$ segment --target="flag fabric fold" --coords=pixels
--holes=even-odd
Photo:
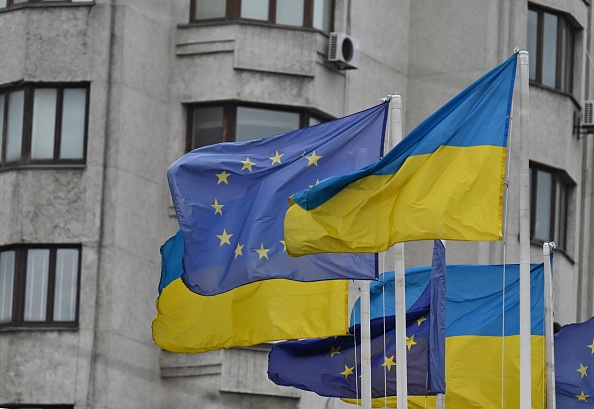
[[[447,265],[445,365],[446,393],[446,406],[452,408],[486,408],[519,407],[519,264],[502,265]],[[533,408],[545,408],[545,388],[544,289],[544,264],[532,264],[530,273],[531,301],[532,391]],[[394,272],[388,272],[380,276],[380,280],[372,282],[370,290],[371,319],[394,313]],[[430,278],[430,267],[407,268],[405,278],[407,306],[419,297]],[[359,307],[357,302],[351,314],[351,323],[358,323]],[[422,399],[411,397],[410,402],[419,405],[424,404]],[[427,407],[434,407],[434,401],[427,401]],[[391,405],[396,401],[392,400],[387,403]]]
[[[249,283],[278,278],[309,282],[334,279],[373,279],[377,277],[376,256],[372,254],[321,255],[300,260],[289,259],[284,242],[283,221],[290,195],[331,176],[347,173],[378,160],[382,152],[386,120],[389,104],[383,104],[343,118],[283,134],[246,142],[216,144],[197,149],[178,159],[168,170],[168,179],[174,205],[185,242],[183,281],[190,290],[203,295],[219,294]]]
[[[157,313],[152,324],[153,339],[157,346],[170,352],[195,353],[237,346],[248,346],[270,341],[342,335],[348,333],[348,280],[336,280],[307,283],[280,279],[275,279],[249,284],[219,295],[202,296],[189,290],[181,280],[184,243],[180,229],[177,233],[162,246],[162,272],[157,303]]]
[[[563,326],[554,337],[555,377],[556,401],[558,408],[568,409],[581,408],[594,408],[594,382],[592,378],[592,368],[594,368],[594,317],[582,323]]]
[[[432,289],[436,285],[445,285],[445,281],[441,279],[445,272],[445,250],[441,242],[436,242],[436,249],[434,255],[432,280],[406,312],[406,337],[398,338],[395,328],[395,316],[379,317],[371,320],[371,333],[372,397],[378,399],[396,394],[396,365],[395,358],[397,341],[406,342],[407,352],[407,389],[409,395],[424,396],[445,391],[445,379],[431,379],[437,376],[444,376],[443,368],[432,376],[429,354],[430,348],[435,356],[443,356],[444,352],[445,342],[429,345],[431,337],[430,331],[433,326],[429,323],[434,321],[432,302],[442,303],[438,296],[446,294]],[[361,384],[361,340],[360,325],[354,325],[349,332],[353,335],[312,340],[288,341],[275,344],[269,355],[268,377],[276,384],[315,392],[322,396],[355,399],[360,398]],[[445,320],[445,310],[443,309],[436,314],[440,319]]]
[[[327,179],[306,190],[299,191],[291,197],[292,204],[285,216],[285,240],[288,253],[293,256],[332,252],[369,252],[384,251],[397,242],[432,239],[457,240],[499,240],[502,235],[502,205],[508,132],[516,69],[517,52],[502,64],[486,74],[455,97],[417,127],[379,161],[348,174]]]

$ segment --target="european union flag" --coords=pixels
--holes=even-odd
[[[555,375],[556,400],[558,408],[566,409],[581,408],[594,408],[594,385],[592,369],[594,365],[594,317],[587,321],[582,323],[563,326],[554,337]]]
[[[170,189],[185,243],[183,281],[190,290],[203,295],[219,294],[249,283],[276,278],[282,278],[299,281],[312,281],[336,279],[374,279],[377,275],[375,254],[335,254],[295,259],[289,259],[284,240],[283,221],[288,205],[288,198],[295,192],[314,185],[323,179],[348,172],[376,161],[382,152],[388,103],[383,104],[340,119],[280,135],[242,143],[224,143],[197,149],[185,155],[173,164],[168,171]]]
[[[315,392],[321,396],[356,399],[361,397],[361,342],[360,325],[358,324],[349,330],[353,335],[322,339],[280,342],[274,345],[269,355],[268,378],[278,385],[291,386],[304,390]],[[416,305],[406,314],[407,326],[406,340],[407,352],[408,395],[429,395],[427,383],[429,322],[430,312],[429,304],[430,290],[428,286]],[[396,372],[395,351],[397,339],[394,315],[371,320],[371,347],[372,359],[371,364],[372,398],[380,398],[396,395]]]
[[[356,399],[361,397],[361,347],[360,324],[350,328],[350,336],[334,337],[318,340],[288,341],[276,344],[269,353],[268,377],[278,385],[290,386],[314,392],[322,396]],[[412,396],[425,396],[445,392],[445,287],[441,292],[439,286],[445,286],[445,248],[440,241],[435,241],[434,248],[431,281],[406,313],[407,387],[408,394]],[[405,338],[396,334],[395,325],[395,316],[374,318],[371,322],[371,368],[372,398],[377,399],[396,395],[397,383],[395,366],[396,342]],[[433,336],[432,331],[443,331],[441,335]]]

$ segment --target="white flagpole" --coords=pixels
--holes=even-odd
[[[401,409],[406,409],[408,404],[407,395],[407,371],[406,338],[406,313],[405,290],[405,282],[404,243],[398,243],[393,246],[395,253],[395,300],[396,334],[397,338],[396,347],[397,391],[397,407]],[[403,138],[402,123],[402,105],[400,95],[391,95],[391,128],[389,144],[391,148]]]
[[[361,302],[361,375],[361,400],[363,409],[372,409],[371,401],[372,397],[371,390],[371,352],[370,329],[370,281],[361,281],[361,294],[360,298]]]
[[[545,242],[543,245],[544,271],[544,292],[545,314],[545,329],[546,351],[546,377],[547,409],[556,409],[556,403],[555,374],[554,349],[554,341],[553,318],[554,314],[553,303],[552,274],[550,252],[555,249],[556,245],[554,242]]]
[[[529,191],[529,146],[528,142],[529,130],[529,57],[527,51],[521,50],[518,57],[519,79],[520,90],[519,107],[520,135],[520,206],[519,210],[520,220],[520,351],[520,409],[531,409],[532,378],[531,373],[531,350],[530,277],[530,214]]]

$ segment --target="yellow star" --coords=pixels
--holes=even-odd
[[[318,160],[322,158],[323,156],[317,156],[314,150],[311,155],[305,157],[308,159],[308,163],[307,167],[310,167],[308,166],[313,165],[318,166]]]
[[[581,377],[588,376],[587,373],[588,366],[583,366],[581,362],[580,363],[580,368],[575,371],[577,371],[581,373]]]
[[[342,347],[338,347],[336,348],[332,346],[331,345],[331,349],[329,353],[330,353],[331,357],[332,357],[337,354],[341,354],[340,349]]]
[[[417,344],[414,340],[414,335],[411,337],[406,337],[406,344],[408,348],[409,352],[413,345],[417,345]]]
[[[216,235],[221,241],[220,246],[222,246],[224,244],[229,244],[230,246],[230,240],[229,242],[230,237],[234,234],[227,234],[226,230],[224,229],[223,233],[220,235]]]
[[[317,179],[315,184],[316,186],[319,182],[320,183],[319,179]],[[313,185],[309,185],[309,188],[313,188],[315,186]]]
[[[345,370],[339,374],[346,376],[345,377],[346,380],[348,376],[349,375],[353,374],[353,372],[355,367],[348,367],[346,364],[345,366]]]
[[[270,157],[268,158],[272,160],[271,166],[275,164],[276,163],[281,164],[281,157],[285,155],[283,154],[279,154],[279,153],[277,150],[275,156]]]
[[[384,366],[388,368],[388,372],[389,370],[390,372],[391,366],[395,366],[396,364],[394,361],[394,355],[390,356],[392,357],[385,357],[385,362],[380,366]]]
[[[236,248],[235,251],[235,259],[239,256],[243,255],[242,252],[243,247],[245,246],[238,243]]]
[[[587,399],[585,399],[589,397],[589,395],[585,395],[583,391],[582,391],[580,395],[574,395],[577,397],[578,401],[587,401]]]
[[[249,157],[247,157],[246,160],[240,162],[243,163],[243,168],[242,166],[241,170],[248,169],[251,173],[252,171],[252,166],[256,165],[256,163],[250,161]]]
[[[426,320],[425,316],[420,317],[422,318],[417,319],[418,326],[420,326],[422,322],[426,321]]]
[[[223,171],[222,173],[216,175],[218,178],[217,186],[218,185],[221,183],[229,184],[227,178],[232,174],[225,172],[227,171]]]
[[[210,206],[212,207],[216,210],[215,211],[214,215],[219,214],[222,216],[222,208],[224,205],[218,203],[217,199],[215,198],[214,204]]]
[[[594,354],[594,338],[592,344],[588,345],[588,349],[589,348],[592,350],[591,354]]]
[[[281,241],[279,242],[283,244],[283,252],[286,252],[286,245],[284,240],[280,240]]]
[[[268,254],[267,254],[270,249],[268,249],[264,248],[263,243],[261,243],[261,247],[259,249],[255,249],[255,250],[259,255],[259,259],[261,259],[265,257],[267,259],[269,259]]]

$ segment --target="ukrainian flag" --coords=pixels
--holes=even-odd
[[[519,408],[520,360],[520,342],[519,303],[520,299],[519,264],[502,265],[447,265],[445,363],[446,409],[469,408]],[[532,264],[530,273],[531,313],[532,383],[532,408],[544,409],[546,397],[545,384],[544,289],[544,264]],[[382,274],[379,281],[371,282],[371,319],[394,314],[394,272]],[[416,300],[430,279],[430,267],[418,267],[405,270],[406,298],[407,305]],[[435,408],[435,397],[409,396],[409,408]],[[396,398],[376,399],[373,407],[395,407]],[[354,323],[358,320],[359,308],[357,303],[352,314]]]
[[[434,239],[461,240],[499,240],[502,235],[502,208],[506,162],[506,149],[516,69],[517,52],[505,62],[480,78],[417,127],[381,160],[352,173],[327,179],[309,189],[291,196],[291,206],[285,216],[285,241],[287,250],[291,256],[330,252],[375,252],[384,251],[397,242]]]

